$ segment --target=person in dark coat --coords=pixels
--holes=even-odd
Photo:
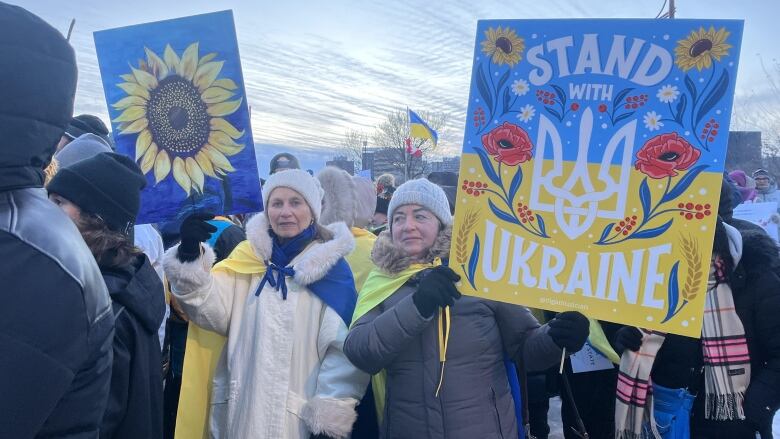
[[[73,50],[59,32],[36,16],[19,7],[0,3],[0,55],[5,60],[0,69],[0,258],[3,262],[0,268],[0,401],[0,438],[54,437],[59,438],[92,438],[97,436],[109,391],[114,320],[110,300],[96,263],[76,228],[63,212],[47,200],[43,187],[44,171],[72,115],[77,73]]]
[[[723,225],[719,218],[713,253],[732,256],[724,258],[728,283],[732,292],[734,307],[743,328],[749,357],[749,382],[742,398],[737,401],[745,419],[715,420],[705,415],[705,389],[704,361],[701,340],[667,334],[653,364],[651,378],[653,383],[669,389],[685,389],[692,400],[690,428],[692,438],[715,438],[754,439],[757,432],[764,439],[773,437],[771,432],[773,415],[780,406],[780,321],[777,317],[780,313],[780,261],[777,244],[762,230],[739,230]],[[635,351],[641,347],[645,338],[637,328],[623,327],[616,332],[613,344],[618,354],[627,349]],[[735,364],[729,367],[729,376],[742,376],[746,374],[744,365]],[[729,243],[741,240],[741,254],[734,253],[735,246]]]
[[[47,187],[50,199],[67,213],[79,229],[99,266],[112,300],[116,326],[113,348],[114,355],[109,399],[100,428],[100,438],[133,438],[162,439],[163,392],[162,359],[157,331],[165,315],[165,300],[162,282],[145,254],[133,245],[131,234],[140,204],[140,192],[147,182],[137,164],[129,157],[113,153],[100,153],[59,170]]]

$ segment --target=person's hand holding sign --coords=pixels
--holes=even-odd
[[[187,217],[182,223],[180,227],[180,234],[181,242],[177,254],[177,258],[182,262],[190,262],[196,260],[200,254],[200,244],[208,240],[217,228],[206,221],[213,219],[214,215],[210,213],[196,213]]]
[[[560,348],[572,353],[579,351],[583,346],[589,335],[589,323],[587,318],[581,313],[574,311],[568,311],[560,313],[548,323],[549,329],[548,333],[553,340]]]
[[[460,280],[460,276],[447,266],[439,266],[427,271],[420,281],[417,289],[412,298],[415,305],[422,316],[428,318],[432,316],[438,307],[444,307],[453,305],[455,300],[461,297],[461,294],[454,285]]]

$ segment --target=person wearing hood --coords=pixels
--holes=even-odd
[[[95,260],[72,221],[48,199],[43,188],[44,172],[72,115],[77,73],[74,51],[57,30],[25,9],[0,2],[0,52],[6,61],[0,69],[0,211],[0,276],[2,280],[0,316],[0,438],[56,437],[60,438],[97,437],[109,393],[114,319],[109,296]]]
[[[102,141],[106,146],[111,147],[108,129],[101,119],[96,116],[88,114],[82,114],[72,118],[61,138],[57,146],[58,151],[62,149],[71,142],[80,137],[86,134],[91,134]]]
[[[643,430],[658,437],[703,439],[720,437],[740,439],[771,438],[772,416],[780,405],[780,322],[777,318],[780,308],[780,261],[777,244],[762,231],[735,229],[719,217],[717,221],[707,289],[701,339],[641,330],[630,326],[623,327],[616,332],[613,342],[616,352],[622,353],[616,403],[616,434],[618,438],[638,437]],[[647,391],[648,378],[652,384],[652,392]]]
[[[421,439],[517,438],[519,426],[517,416],[520,408],[515,401],[517,378],[512,362],[521,362],[526,370],[541,370],[559,363],[563,347],[570,353],[580,350],[588,335],[588,320],[578,312],[562,312],[547,325],[541,326],[526,307],[461,295],[456,286],[460,276],[439,262],[448,260],[452,220],[446,195],[441,188],[425,179],[409,180],[396,189],[389,207],[390,229],[379,236],[371,256],[377,267],[370,275],[361,291],[352,326],[344,347],[347,357],[365,372],[375,374],[374,389],[381,415],[380,437],[384,439],[410,438]]]
[[[157,332],[165,315],[165,301],[162,283],[146,255],[134,245],[130,236],[140,205],[140,192],[147,183],[138,165],[131,158],[115,153],[101,153],[93,157],[79,161],[61,169],[48,185],[49,198],[69,216],[78,229],[97,262],[110,295],[116,323],[113,347],[113,362],[109,400],[100,429],[100,438],[162,438],[162,359]]]
[[[759,169],[754,171],[752,176],[755,181],[757,194],[755,198],[755,202],[774,202],[778,203],[778,212],[780,212],[780,194],[777,189],[776,179],[766,170],[762,169]]]
[[[349,362],[342,350],[356,300],[353,276],[344,258],[354,247],[354,238],[344,223],[321,226],[322,189],[317,179],[302,170],[292,169],[270,175],[263,189],[264,213],[253,217],[247,224],[247,241],[243,242],[224,260],[211,269],[215,252],[203,243],[216,228],[204,222],[209,216],[194,215],[186,219],[181,226],[181,243],[165,252],[164,267],[174,295],[191,321],[204,328],[227,337],[213,380],[209,427],[211,437],[253,439],[307,439],[312,435],[339,439],[348,437],[356,417],[355,407],[362,397],[369,378]]]
[[[742,202],[749,203],[754,201],[757,195],[756,187],[756,183],[754,179],[741,170],[736,170],[729,173],[728,175],[730,179],[736,186],[741,196]]]

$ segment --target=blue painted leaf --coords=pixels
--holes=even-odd
[[[510,203],[511,205],[515,197],[517,191],[519,187],[522,182],[523,176],[522,170],[520,166],[516,166],[516,172],[510,184],[508,195]]]
[[[542,237],[548,237],[547,233],[546,232],[546,226],[544,221],[540,214],[536,214],[536,217],[539,229]]]
[[[562,121],[562,116],[559,112],[554,109],[550,107],[545,107],[547,106],[543,107],[558,120],[561,121]]]
[[[631,238],[636,239],[647,239],[656,237],[664,233],[669,229],[672,224],[673,220],[671,219],[659,227],[642,230],[631,235]]]
[[[498,208],[489,198],[488,202],[490,208],[494,215],[503,221],[508,222],[513,224],[517,224],[517,220],[510,214]]]
[[[705,117],[707,113],[713,109],[724,95],[729,87],[729,75],[727,70],[725,68],[722,72],[711,91],[704,97],[696,117],[696,126]]]
[[[675,121],[679,124],[682,124],[682,120],[687,107],[687,94],[682,94],[676,108],[677,113],[674,116]]]
[[[506,88],[504,92],[503,99],[503,103],[502,114],[506,114],[510,109],[511,101],[511,93],[510,88]]]
[[[632,112],[625,113],[616,117],[613,122],[613,125],[616,125],[623,120],[633,115],[634,114],[633,110]]]
[[[673,317],[676,313],[677,307],[679,300],[678,270],[679,266],[679,260],[673,266],[670,272],[668,284],[668,292],[667,303],[668,307],[666,316],[660,323],[664,323]]]
[[[483,68],[480,66],[478,71],[477,78],[476,82],[477,88],[483,100],[488,108],[492,110],[493,106],[493,99],[492,92],[488,84]]]
[[[614,221],[613,223],[608,224],[604,229],[597,243],[598,244],[605,243],[603,242],[607,239],[615,225]]]
[[[645,177],[640,185],[639,194],[643,212],[643,217],[647,218],[649,215],[651,203],[651,195],[647,181],[647,178]]]
[[[695,84],[691,78],[686,74],[684,81],[686,87],[691,96],[692,101],[694,106],[696,105],[697,101],[697,89]]]
[[[661,204],[675,199],[684,193],[702,171],[709,167],[708,165],[699,165],[689,170],[662,199]]]
[[[475,232],[475,239],[474,243],[469,260],[468,271],[468,278],[470,285],[471,283],[472,288],[476,290],[475,281],[475,274],[478,264],[480,248],[480,242],[479,237]]]
[[[620,102],[634,89],[632,88],[627,88],[622,90],[617,94],[613,100],[613,107],[617,107]]]
[[[512,69],[507,69],[507,70],[500,78],[498,82],[498,84],[496,88],[496,93],[498,94],[506,83],[509,78],[511,70]]]
[[[501,180],[496,172],[493,167],[493,164],[490,157],[484,149],[478,147],[473,148],[478,155],[480,159],[483,169],[492,182],[497,185],[502,186]]]
[[[564,107],[565,107],[566,102],[567,100],[566,95],[563,89],[559,86],[552,84],[551,85],[551,86],[555,91],[559,99]]]

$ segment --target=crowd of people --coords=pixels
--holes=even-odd
[[[551,313],[460,294],[458,274],[448,266],[457,179],[454,173],[437,173],[398,184],[389,173],[373,181],[330,167],[307,173],[292,154],[280,153],[269,162],[270,176],[262,182],[263,212],[236,216],[200,211],[157,225],[136,225],[145,178],[135,160],[114,151],[109,131],[97,116],[72,116],[77,74],[74,51],[60,33],[25,9],[0,3],[0,52],[15,62],[0,68],[0,248],[4,306],[0,310],[0,438],[247,438],[280,439],[409,438],[420,439],[548,437],[547,411],[550,394],[561,393],[565,437],[616,438],[771,438],[771,420],[780,403],[780,260],[777,244],[758,227],[731,217],[733,207],[742,202],[778,200],[776,184],[767,171],[735,172],[724,178],[711,262],[702,337],[696,339],[592,320],[576,311]],[[614,363],[612,368],[575,374],[568,361],[561,376],[557,368],[562,356],[578,352],[586,344]]]

